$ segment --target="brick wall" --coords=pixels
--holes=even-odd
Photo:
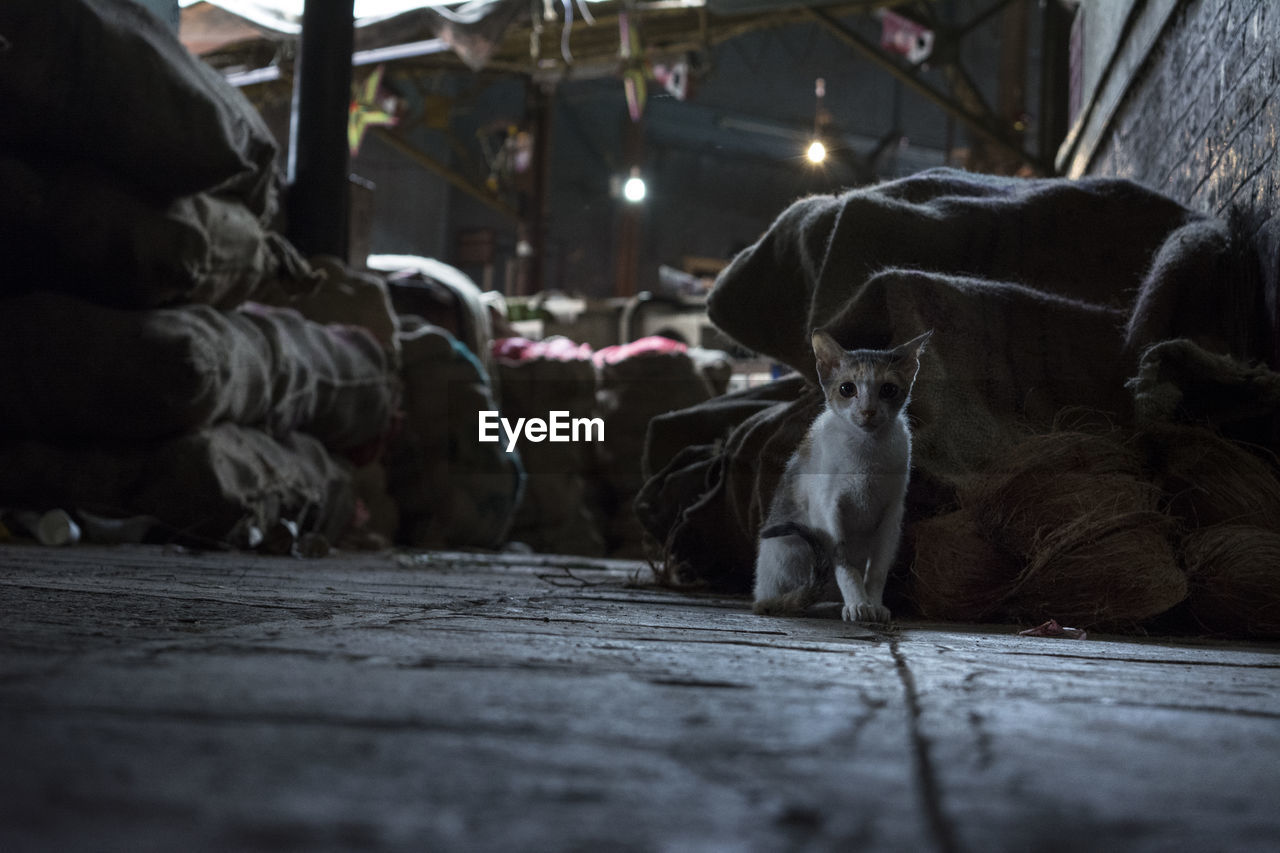
[[[1271,0],[1193,0],[1177,12],[1121,106],[1089,169],[1091,174],[1131,176],[1204,212],[1222,214],[1232,202],[1266,217],[1280,210],[1280,161],[1276,154],[1280,128],[1280,5]]]
[[[1274,368],[1280,364],[1280,155],[1280,4],[1272,0],[1192,0],[1177,11],[1128,92],[1088,168],[1088,174],[1134,178],[1206,213],[1221,215],[1234,206],[1244,213],[1258,248],[1266,305],[1273,334],[1264,354]]]

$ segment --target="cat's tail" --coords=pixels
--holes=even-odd
[[[793,615],[803,611],[817,600],[816,592],[807,585],[785,594],[755,601],[753,605],[753,612],[758,615],[773,616]]]
[[[799,613],[819,600],[822,592],[831,581],[834,563],[830,544],[811,527],[791,521],[771,525],[762,529],[759,535],[762,540],[785,536],[796,536],[808,544],[813,554],[812,572],[808,582],[783,594],[757,600],[752,607],[757,615],[782,615]]]

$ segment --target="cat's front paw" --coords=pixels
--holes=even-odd
[[[879,624],[889,624],[891,620],[891,614],[888,608],[882,605],[864,604],[859,604],[854,606],[844,605],[842,609],[842,617],[844,621]]]

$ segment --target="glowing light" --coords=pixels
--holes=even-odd
[[[626,180],[623,187],[623,196],[628,202],[635,203],[639,203],[645,198],[647,190],[645,182],[637,173],[633,173]]]
[[[807,159],[812,163],[817,164],[823,162],[826,156],[826,149],[822,142],[814,140],[809,146],[806,152]]]

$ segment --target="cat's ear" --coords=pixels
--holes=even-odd
[[[930,330],[894,348],[893,352],[895,361],[901,358],[913,357],[918,361],[923,354],[927,343],[933,334],[933,330]]]
[[[845,352],[830,334],[821,330],[814,330],[811,340],[814,352],[818,365],[820,374],[829,372],[840,364]]]

